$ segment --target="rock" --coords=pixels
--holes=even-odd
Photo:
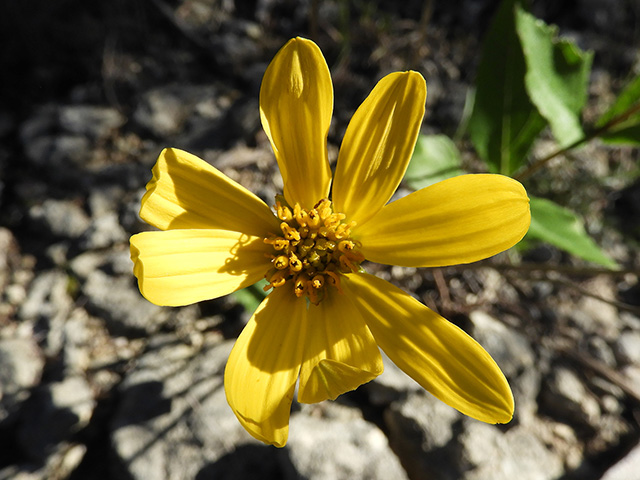
[[[389,431],[389,441],[393,449],[398,455],[410,478],[417,480],[430,479],[434,480],[455,478],[457,474],[454,452],[450,447],[458,429],[455,425],[462,419],[462,415],[425,391],[410,393],[406,399],[394,402],[384,414],[385,423]]]
[[[398,459],[389,447],[388,441],[383,432],[374,425],[365,421],[359,411],[330,402],[318,405],[303,406],[302,410],[292,415],[287,446],[291,463],[296,473],[288,477],[292,480],[299,478],[307,478],[317,480],[345,480],[408,479]]]
[[[118,212],[124,195],[123,190],[120,186],[102,185],[93,187],[88,199],[88,206],[91,213],[91,222],[89,227],[84,233],[80,241],[80,248],[84,250],[103,249],[112,245],[128,241],[128,236],[121,224]]]
[[[6,287],[8,286],[12,279],[11,277],[13,272],[19,268],[20,262],[20,255],[17,242],[11,231],[3,227],[0,227],[0,292],[4,292]]]
[[[384,369],[383,373],[370,382],[361,387],[366,391],[369,397],[369,401],[376,406],[384,406],[388,405],[394,401],[406,397],[407,393],[423,391],[422,387],[393,363],[384,352],[381,352],[384,365]]]
[[[81,280],[86,280],[92,272],[104,265],[107,261],[107,254],[100,252],[88,251],[80,254],[69,261],[69,265],[71,272]]]
[[[554,480],[558,478],[564,473],[562,461],[544,446],[540,440],[520,426],[512,428],[503,434],[497,427],[468,419],[465,423],[465,428],[459,440],[461,449],[458,466],[461,470],[462,475],[458,477],[451,477],[467,480],[514,480]]]
[[[107,137],[114,130],[121,126],[125,123],[125,119],[118,111],[113,108],[100,106],[86,105],[68,105],[60,108],[59,115],[59,121],[60,125],[65,131],[95,140]]]
[[[44,465],[38,465],[31,463],[16,465],[12,465],[0,470],[0,480],[61,480],[69,478],[72,473],[78,466],[82,460],[86,451],[86,447],[81,444],[75,444],[71,445],[62,445],[48,457]]]
[[[640,472],[640,443],[638,443],[621,459],[607,470],[602,476],[600,480],[637,480],[638,476],[638,472]]]
[[[542,389],[541,400],[541,406],[550,416],[559,420],[564,420],[578,427],[586,428],[592,432],[597,430],[601,414],[599,404],[593,395],[589,392],[576,374],[567,368],[558,366],[551,371]]]
[[[128,240],[128,235],[121,226],[117,214],[113,212],[109,212],[92,219],[90,225],[84,232],[80,241],[80,248],[84,250],[90,250],[106,248],[118,243],[122,243]]]
[[[72,165],[82,165],[89,157],[92,142],[108,137],[112,131],[124,124],[125,118],[116,110],[110,107],[86,105],[76,105],[58,106],[50,104],[41,107],[27,120],[22,125],[20,131],[20,138],[24,146],[28,159],[35,165],[46,168],[47,172],[55,172],[58,178],[68,178],[69,172],[61,171],[61,167]]]
[[[207,464],[197,472],[195,480],[208,480],[212,479],[219,480],[256,479],[265,480],[287,480],[291,475],[291,466],[285,450],[276,450],[272,447],[265,445],[252,443],[239,445],[230,452],[224,455],[214,462]],[[295,476],[296,480],[301,477]]]
[[[27,297],[27,289],[34,276],[34,269],[36,261],[34,257],[30,255],[22,255],[16,239],[13,235],[10,230],[0,227],[0,324],[16,317],[17,310],[18,310]]]
[[[72,436],[88,424],[95,406],[95,402],[92,391],[84,378],[79,376],[70,376],[61,381],[43,385],[36,390],[25,406],[22,417],[23,421],[17,437],[23,450],[36,463],[44,463],[49,455],[54,451],[60,443],[67,443]]]
[[[90,225],[90,219],[81,207],[73,201],[65,200],[46,199],[41,205],[36,205],[29,210],[29,217],[36,223],[36,227],[45,228],[52,234],[59,237],[75,239],[81,236]]]
[[[5,425],[15,420],[14,414],[18,411],[24,401],[28,399],[31,393],[31,389],[40,381],[44,365],[44,358],[33,337],[19,338],[0,338],[0,387],[0,425]]]
[[[18,305],[21,304],[26,296],[26,290],[24,285],[29,279],[24,278],[24,272],[21,272],[23,260],[21,256],[17,241],[10,230],[0,227],[0,320],[13,317],[15,311]],[[23,276],[21,282],[19,276]]]
[[[118,275],[132,275],[133,267],[128,248],[125,249],[113,250],[106,252],[86,251],[75,257],[69,262],[69,266],[73,274],[82,280],[86,280],[92,272],[98,269]]]
[[[203,476],[214,468],[216,461],[226,456],[226,461],[234,464],[250,462],[254,449],[237,450],[242,445],[261,445],[246,433],[227,404],[223,386],[223,371],[233,343],[210,336],[206,345],[200,350],[185,344],[173,335],[156,335],[133,369],[128,374],[120,386],[120,397],[117,409],[110,424],[112,449],[116,460],[113,464],[113,477],[146,480],[159,480],[193,478],[210,478]],[[269,472],[269,462],[275,461],[271,455],[264,467]]]
[[[189,131],[193,132],[194,128],[186,128],[184,124],[200,125],[199,118],[205,119],[208,124],[206,128],[211,129],[213,125],[220,125],[224,112],[214,100],[220,96],[217,87],[177,84],[170,84],[150,91],[145,94],[136,108],[133,117],[136,122],[160,138],[175,136],[180,133]],[[195,127],[196,132],[191,135],[201,135],[200,128]]]
[[[211,36],[214,51],[221,53],[215,57],[220,63],[220,68],[227,70],[236,70],[236,74],[242,75],[248,77],[247,72],[242,72],[243,69],[249,68],[261,59],[260,39],[263,35],[260,26],[253,22],[237,19],[232,22],[228,22],[224,24],[223,31]],[[254,75],[253,79],[247,77],[247,81],[254,80],[261,77],[261,74]]]
[[[475,310],[469,315],[473,325],[473,331],[472,336],[488,351],[507,377],[513,377],[524,368],[533,367],[535,360],[534,353],[527,339],[521,334],[516,332],[483,311]]]
[[[167,311],[145,300],[135,286],[133,276],[112,276],[100,270],[95,270],[90,273],[81,288],[83,293],[87,298],[87,308],[95,314],[103,318],[112,334],[116,335],[145,336],[157,331],[167,317]]]
[[[588,338],[588,345],[587,343],[588,352],[592,355],[597,359],[601,361],[608,366],[612,368],[616,368],[616,361],[615,356],[613,351],[607,342],[602,338],[598,336],[592,336]]]
[[[182,130],[183,124],[188,116],[189,110],[180,97],[180,91],[178,86],[169,86],[149,91],[142,99],[135,111],[133,117],[135,121],[159,137],[163,137],[175,135]]]
[[[584,295],[572,308],[568,313],[569,317],[576,322],[581,329],[585,332],[600,336],[609,341],[615,340],[620,334],[621,324],[618,309],[609,303],[600,300],[591,296]],[[604,276],[596,276],[584,283],[582,287],[589,291],[598,292],[598,295],[604,298],[616,298],[617,293],[615,284],[611,279]]]
[[[616,341],[614,345],[614,352],[619,362],[623,365],[634,364],[640,366],[640,331],[624,331]]]
[[[42,337],[41,346],[46,356],[51,357],[55,356],[61,350],[63,339],[63,329],[64,323],[71,310],[73,301],[68,293],[69,276],[61,270],[56,269],[39,273],[31,283],[25,300],[18,311],[18,319],[33,323],[37,336]]]
[[[117,213],[122,199],[125,194],[121,186],[111,186],[97,185],[91,190],[87,201],[92,218],[99,217],[103,215]]]
[[[85,164],[89,157],[91,143],[87,138],[73,135],[61,135],[57,136],[44,136],[35,138],[25,143],[25,150],[28,160],[35,166],[39,168],[44,168],[48,172],[52,172],[56,181],[67,180],[71,177],[75,178],[77,174],[69,170],[69,167],[79,165]]]

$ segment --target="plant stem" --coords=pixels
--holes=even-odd
[[[542,158],[534,160],[531,164],[519,173],[513,176],[514,179],[521,181],[529,177],[536,172],[552,159],[569,151],[603,134],[616,125],[623,122],[636,113],[640,112],[640,102],[619,115],[613,118],[600,127],[593,129],[582,138],[565,147],[561,148]]]

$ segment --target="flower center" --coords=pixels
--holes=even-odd
[[[289,281],[293,282],[295,295],[299,297],[306,296],[310,302],[316,305],[323,299],[326,287],[331,286],[341,292],[340,275],[359,270],[364,257],[358,250],[359,243],[350,239],[351,230],[356,222],[344,223],[345,214],[333,213],[331,203],[328,199],[322,199],[310,210],[303,209],[297,202],[292,209],[277,197],[274,208],[278,217],[281,221],[280,228],[282,234],[263,239],[265,243],[272,245],[274,253],[269,255],[271,259],[271,267],[264,276],[268,283],[265,290],[282,286]]]

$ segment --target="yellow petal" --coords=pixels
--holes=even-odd
[[[226,366],[224,379],[227,401],[241,423],[250,434],[261,441],[281,447],[287,442],[290,410],[296,382],[301,364],[305,322],[304,323],[305,300],[296,298],[290,284],[275,289],[261,304],[240,335],[231,352]]]
[[[134,273],[137,278],[142,295],[156,305],[179,306],[219,297],[253,284],[262,278],[269,267],[269,262],[265,255],[267,249],[262,238],[249,236],[238,232],[219,230],[194,229],[145,232],[135,235],[130,238],[131,256],[134,263]]]
[[[377,343],[395,364],[436,397],[466,415],[488,423],[505,423],[511,420],[514,408],[512,393],[502,372],[487,352],[474,340],[459,328],[438,315],[404,292],[385,281],[368,274],[353,274],[341,283],[343,288],[364,317]]]
[[[265,72],[260,91],[260,112],[263,127],[271,142],[284,182],[284,196],[291,205],[298,201],[305,208],[312,208],[317,201],[328,196],[331,175],[327,154],[327,136],[333,108],[333,91],[329,69],[320,49],[312,41],[300,38],[296,38],[291,40],[278,52]]]
[[[415,71],[393,73],[383,78],[375,87],[353,116],[346,131],[339,154],[332,193],[335,210],[347,215],[347,219],[357,221],[359,225],[363,224],[388,202],[402,179],[414,149],[417,137],[425,111],[426,85],[422,76]]]
[[[507,249],[519,242],[528,230],[530,222],[529,200],[521,184],[507,176],[484,174],[454,177],[422,189],[385,206],[365,225],[356,227],[353,236],[362,242],[361,251],[368,260],[388,264],[416,267],[430,267],[469,263],[489,257]]]
[[[383,370],[382,359],[375,341],[358,310],[344,296],[334,291],[327,291],[325,297],[318,306],[310,304],[307,313],[307,323],[303,362],[300,374],[298,400],[303,403],[316,403],[329,399],[333,400],[343,393],[350,391],[378,376]]]
[[[256,196],[198,157],[180,150],[169,148],[162,151],[153,170],[153,177],[147,186],[147,191],[142,200],[140,215],[143,220],[161,230],[194,228],[234,230],[251,235],[266,236],[268,232],[279,230],[279,223],[267,205]]]

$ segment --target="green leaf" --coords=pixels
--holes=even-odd
[[[501,5],[485,38],[475,86],[475,101],[468,128],[471,139],[480,157],[485,161],[492,172],[510,175],[525,163],[526,156],[534,141],[546,123],[529,98],[525,85],[526,64],[521,46],[516,32],[514,6],[520,4],[515,0],[504,0]]]
[[[597,129],[602,127],[615,118],[626,113],[626,112],[640,104],[640,76],[637,76],[625,87],[609,110],[600,118],[596,124]],[[625,144],[640,145],[640,109],[621,122],[616,124],[610,129],[599,136],[606,142],[614,144]]]
[[[588,94],[588,82],[593,56],[593,52],[583,52],[573,43],[567,40],[556,38],[557,27],[549,26],[521,8],[516,7],[516,28],[524,54],[527,67],[525,83],[528,94],[540,113],[549,123],[555,138],[562,147],[567,146],[584,137],[584,133],[581,125],[580,114],[586,102]]]
[[[423,188],[448,178],[464,173],[461,168],[461,157],[459,152],[453,141],[448,137],[444,135],[419,135],[414,152],[406,171],[404,179],[409,186],[416,190]]]
[[[262,280],[246,288],[237,291],[232,294],[238,303],[241,304],[246,311],[252,314],[257,308],[267,294],[262,288],[268,284],[266,280]]]
[[[604,253],[587,233],[580,218],[569,210],[547,199],[531,197],[531,225],[525,239],[537,239],[551,244],[574,255],[589,261],[614,269],[619,266]]]

